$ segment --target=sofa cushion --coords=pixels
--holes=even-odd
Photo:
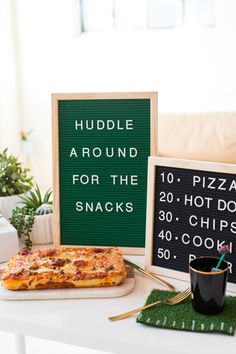
[[[210,161],[228,163],[236,163],[236,112],[211,112],[209,113],[162,113],[158,115],[158,156]]]

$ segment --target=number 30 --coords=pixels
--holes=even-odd
[[[168,211],[169,212],[166,212],[162,210],[160,210],[159,213],[159,219],[160,221],[164,221],[166,220],[167,222],[171,222],[173,218],[172,212]]]

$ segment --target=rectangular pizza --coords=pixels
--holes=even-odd
[[[12,257],[2,277],[2,284],[6,289],[13,290],[29,290],[57,288],[70,288],[91,287],[114,286],[122,283],[126,275],[124,261],[120,250],[115,247],[100,248],[96,247],[83,247],[79,248],[71,247],[69,248],[56,248],[36,250],[32,251],[24,248],[16,255]]]

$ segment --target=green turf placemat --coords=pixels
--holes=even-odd
[[[155,327],[189,331],[200,332],[213,332],[224,333],[230,335],[234,335],[236,327],[236,297],[232,296],[226,296],[225,305],[223,312],[217,315],[209,316],[197,313],[192,307],[191,302],[191,298],[189,297],[181,303],[172,306],[165,304],[160,304],[149,309],[142,311],[137,318],[137,322]],[[148,297],[146,303],[147,304],[152,303],[159,300],[163,300],[175,296],[177,292],[158,290],[154,289]]]

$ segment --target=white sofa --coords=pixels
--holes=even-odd
[[[205,113],[163,113],[158,115],[158,156],[200,160],[230,163],[236,163],[236,112],[207,112]]]

